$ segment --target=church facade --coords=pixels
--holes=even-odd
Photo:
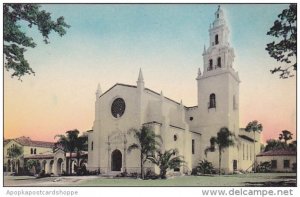
[[[254,160],[254,153],[253,142],[255,142],[256,155],[260,148],[260,135],[256,133],[256,139],[253,139],[252,134],[239,127],[239,85],[240,81],[238,73],[233,67],[234,51],[229,42],[229,29],[226,23],[223,10],[219,7],[215,13],[215,18],[209,29],[210,44],[208,48],[204,47],[203,56],[203,74],[199,68],[197,76],[198,96],[198,106],[186,107],[182,102],[178,102],[164,96],[162,92],[159,93],[145,87],[142,71],[140,70],[136,85],[116,84],[103,93],[99,85],[96,93],[95,112],[95,117],[93,128],[89,133],[88,168],[92,170],[100,169],[100,173],[140,172],[139,150],[128,152],[126,148],[137,140],[128,131],[133,128],[138,129],[144,125],[152,128],[154,132],[162,137],[162,150],[177,149],[179,155],[183,155],[186,164],[176,171],[183,173],[189,173],[200,161],[205,159],[212,162],[214,166],[218,167],[218,152],[204,153],[206,148],[210,145],[210,138],[217,135],[220,128],[227,127],[235,136],[235,146],[227,148],[223,153],[221,168],[226,172],[231,172],[237,170],[251,170],[251,166]],[[148,169],[158,172],[158,168],[148,162],[146,165]]]

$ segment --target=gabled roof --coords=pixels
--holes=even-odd
[[[117,83],[114,85],[102,94],[99,97],[99,98],[106,94],[108,92],[112,89],[117,86],[121,86],[133,88],[137,88],[137,86],[133,85],[124,84],[120,83]],[[180,103],[174,100],[164,96],[164,98],[178,105],[180,105]],[[159,95],[161,94],[148,88],[145,88],[145,90],[155,94],[158,95]],[[189,107],[183,106],[186,108],[194,108],[198,106]]]
[[[253,141],[255,140],[250,137],[246,135],[237,135],[241,138],[247,140],[251,142],[255,142]],[[254,141],[257,142],[257,140]]]
[[[42,147],[45,148],[52,148],[54,147],[54,143],[52,142],[39,141],[31,140],[31,138],[23,136],[21,137],[13,139],[10,140],[13,140],[23,146]]]
[[[280,150],[272,150],[265,152],[263,152],[257,155],[257,157],[266,156],[296,156],[297,154],[296,152],[291,150],[282,149]]]
[[[12,140],[10,139],[4,139],[4,145],[3,143],[4,146],[10,142]]]
[[[117,83],[114,85],[98,97],[100,98],[101,97],[111,90],[115,87],[118,86],[122,86],[134,88],[137,88],[137,86],[130,85],[119,83]]]

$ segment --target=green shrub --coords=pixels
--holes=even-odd
[[[192,173],[190,174],[194,175],[207,174],[216,174],[216,170],[213,166],[212,163],[206,160],[203,160],[199,162],[198,166],[192,169]]]
[[[265,161],[267,162],[261,162],[256,168],[256,172],[266,173],[267,172],[271,172],[272,170],[271,166],[271,162]]]

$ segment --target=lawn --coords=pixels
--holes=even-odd
[[[23,176],[4,176],[4,186],[32,186],[36,187],[51,186],[109,186],[220,186],[265,186],[263,187],[272,186],[296,186],[296,173],[259,173],[253,174],[226,175],[202,176],[182,176],[170,178],[166,180],[144,180],[129,178],[110,178],[99,176],[85,176],[49,177],[37,179],[35,177]]]
[[[239,175],[205,176],[186,176],[176,177],[165,180],[143,180],[124,178],[98,178],[90,180],[85,180],[78,183],[79,186],[296,186],[296,173],[258,173],[256,174],[243,174]]]

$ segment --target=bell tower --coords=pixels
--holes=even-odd
[[[234,52],[233,48],[230,47],[229,40],[229,29],[226,23],[224,13],[220,6],[219,6],[216,12],[215,13],[215,18],[213,22],[210,26],[209,31],[210,41],[208,49],[204,47],[203,56],[204,70],[204,74],[205,74],[210,71],[214,71],[218,69],[222,69],[223,70],[232,68],[232,64],[234,59]]]
[[[229,32],[230,32],[225,19],[225,14],[222,8],[219,5],[218,8],[214,15],[214,20],[209,29],[210,42],[207,49],[204,45],[203,58],[203,73],[199,72],[197,77],[198,93],[198,108],[200,117],[199,124],[199,129],[202,135],[201,138],[203,150],[210,145],[210,138],[217,135],[221,127],[226,127],[237,136],[239,131],[239,109],[238,105],[239,101],[239,84],[240,82],[238,74],[233,67],[234,55],[234,51],[229,42]],[[237,159],[233,150],[228,151],[229,149],[224,152],[222,167],[225,171],[232,169],[231,161]],[[218,156],[213,153],[209,153],[208,161],[212,161],[215,166],[218,165]]]

